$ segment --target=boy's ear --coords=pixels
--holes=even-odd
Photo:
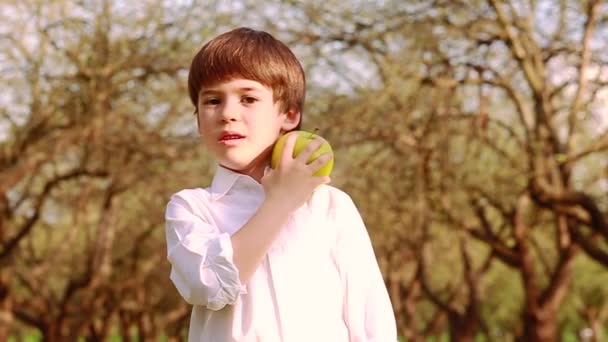
[[[296,128],[300,124],[301,114],[300,112],[292,111],[287,111],[285,114],[284,112],[285,118],[282,125],[282,130],[285,131],[290,131]]]

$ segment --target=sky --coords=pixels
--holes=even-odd
[[[354,84],[369,84],[374,82],[374,70],[358,51],[351,51],[334,57],[336,64],[332,66],[323,61],[315,64],[308,76],[312,83],[339,93],[347,93],[351,91],[350,83],[337,75],[345,73]],[[15,67],[28,67],[25,62],[18,66],[11,63],[1,51],[7,49],[11,50],[11,42],[6,40],[5,36],[15,33],[15,29],[22,31],[18,35],[19,39],[31,49],[35,49],[37,41],[31,33],[34,28],[34,20],[19,20],[20,25],[14,25],[10,21],[24,16],[24,12],[11,5],[5,3],[0,5],[0,19],[6,19],[0,21],[0,42],[2,46],[0,50],[0,72],[6,75],[7,73],[15,75]],[[14,87],[4,89],[0,94],[0,108],[19,124],[25,122],[28,112],[27,106],[15,104],[27,102],[23,98],[25,92]],[[608,88],[599,93],[597,103],[593,108],[594,112],[592,120],[598,132],[608,129]],[[114,1],[113,5],[116,10],[131,12],[135,20],[143,8],[140,4],[122,1]],[[564,61],[563,68],[557,66],[558,72],[552,73],[551,77],[555,80],[570,79],[576,77],[573,69],[570,64]],[[556,3],[549,1],[539,1],[539,21],[545,16],[553,16],[552,7]],[[243,9],[239,2],[219,2],[218,10],[223,12],[238,11]],[[8,137],[7,131],[10,127],[10,122],[4,117],[0,117],[0,142]],[[600,78],[608,83],[608,69],[591,68],[588,74],[590,78],[595,77],[601,72]],[[177,8],[185,6],[192,1],[183,0],[164,1],[168,7]],[[279,13],[273,14],[273,6],[260,6],[260,10],[264,10],[268,15],[279,15]],[[554,21],[548,20],[544,25],[544,30],[551,32],[555,30],[555,26],[550,24]],[[575,30],[570,33],[576,36],[578,34]],[[344,67],[342,72],[334,69]],[[326,53],[331,54],[333,50],[329,49]],[[338,72],[331,72],[332,69]],[[86,13],[81,14],[86,17]],[[60,15],[57,11],[56,15]]]

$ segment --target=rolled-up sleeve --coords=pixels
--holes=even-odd
[[[370,342],[397,342],[397,331],[394,313],[385,283],[379,268],[368,233],[359,212],[349,196],[344,194],[337,202],[335,216],[339,226],[337,246],[335,253],[344,288],[345,301],[344,308],[344,320],[348,327],[351,342],[365,341]]]
[[[227,305],[234,304],[240,295],[246,293],[245,288],[240,282],[238,270],[233,261],[233,253],[230,235],[226,233],[222,233],[214,226],[193,212],[191,204],[177,193],[172,196],[166,208],[165,216],[167,247],[167,257],[171,265],[170,278],[180,294],[189,304],[204,306],[212,310],[218,310]]]

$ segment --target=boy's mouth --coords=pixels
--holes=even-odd
[[[223,141],[236,140],[244,138],[244,136],[240,134],[235,132],[225,131],[224,133],[223,131],[219,138],[219,141]]]

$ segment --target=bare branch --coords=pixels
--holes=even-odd
[[[107,177],[107,172],[92,171],[77,169],[57,177],[46,183],[44,188],[34,204],[33,213],[17,230],[17,234],[10,238],[6,242],[2,242],[2,248],[0,251],[0,261],[10,256],[13,250],[23,238],[27,236],[34,225],[38,220],[40,216],[40,210],[50,192],[61,183],[81,176],[92,177]]]
[[[590,0],[587,5],[587,17],[584,27],[584,31],[581,43],[581,61],[578,70],[578,81],[576,94],[572,104],[572,107],[568,117],[568,125],[567,144],[571,149],[573,134],[576,130],[577,116],[581,108],[583,94],[585,93],[587,85],[587,72],[589,65],[591,54],[590,44],[596,21],[601,5],[601,0]]]

